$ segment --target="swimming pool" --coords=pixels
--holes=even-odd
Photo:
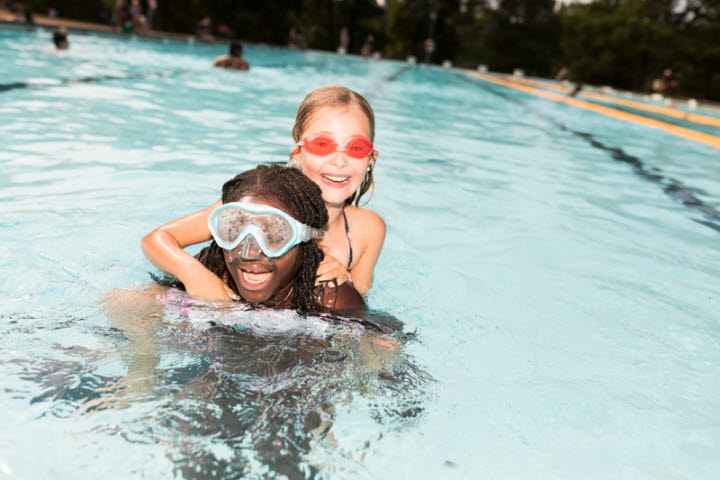
[[[157,346],[135,349],[97,303],[106,292],[150,281],[139,238],[159,224],[215,202],[225,179],[258,163],[286,161],[295,109],[310,89],[340,83],[367,95],[377,115],[377,190],[370,204],[388,223],[388,236],[369,299],[371,307],[394,314],[416,338],[405,345],[400,378],[379,378],[359,365],[308,374],[320,398],[281,399],[277,405],[334,412],[333,439],[315,440],[288,476],[317,471],[330,478],[717,478],[720,473],[720,297],[718,150],[661,132],[614,120],[465,77],[461,72],[407,66],[401,63],[253,46],[246,48],[252,70],[246,75],[207,68],[224,47],[71,35],[71,50],[61,56],[48,51],[49,32],[0,31],[0,59],[8,88],[0,92],[0,279],[0,426],[0,472],[10,478],[213,478],[211,473],[192,470],[209,457],[228,460],[236,449],[246,453],[245,474],[261,478],[272,472],[262,450],[239,421],[258,406],[228,386],[243,385],[242,372],[224,371],[238,384],[224,383],[210,374],[243,345],[218,347],[169,327],[161,330]],[[277,434],[293,414],[267,416],[266,430]],[[134,365],[154,364],[154,374],[127,380]],[[291,337],[275,346],[298,348]]]

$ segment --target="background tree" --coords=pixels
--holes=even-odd
[[[562,57],[560,47],[560,22],[554,11],[555,4],[554,0],[500,0],[496,8],[485,7],[479,26],[479,39],[481,43],[482,55],[480,62],[488,65],[491,70],[508,72],[521,67],[528,75],[550,76]]]
[[[349,53],[357,53],[368,35],[374,35],[376,48],[389,58],[404,59],[410,54],[424,60],[423,43],[431,35],[435,41],[437,49],[430,59],[436,64],[448,58],[457,65],[472,68],[485,63],[493,71],[508,72],[521,67],[528,75],[553,76],[561,66],[569,67],[571,80],[648,92],[652,82],[666,68],[672,68],[679,83],[676,94],[720,100],[720,0],[595,0],[589,3],[556,4],[555,0],[387,0],[382,8],[373,0],[274,0],[270,2],[239,2],[235,0],[160,0],[156,25],[158,29],[193,34],[200,18],[210,15],[216,34],[218,25],[226,25],[238,39],[286,46],[290,27],[301,31],[309,48],[333,51],[337,50],[341,28],[347,27],[350,34]],[[116,0],[26,0],[32,11],[43,13],[53,6],[65,17],[107,23]],[[141,0],[142,9],[146,10],[147,0]]]

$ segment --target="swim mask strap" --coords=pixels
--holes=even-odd
[[[314,240],[320,240],[324,238],[329,237],[329,233],[323,230],[308,226],[304,225],[300,233],[300,237],[303,242]]]
[[[291,156],[285,166],[287,168],[292,168],[296,169],[301,170],[301,168],[297,163],[294,157]]]

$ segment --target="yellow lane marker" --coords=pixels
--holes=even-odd
[[[470,76],[492,83],[522,91],[545,98],[557,101],[615,118],[662,130],[687,139],[703,143],[720,149],[720,137],[674,125],[616,109],[566,96],[557,94],[509,81],[504,79],[475,72],[467,72]]]
[[[636,109],[657,113],[668,116],[685,120],[690,122],[712,126],[720,127],[720,118],[686,112],[677,109],[651,105],[646,103],[623,99],[597,93],[581,91],[580,95],[587,98],[591,98],[600,101],[617,104]],[[569,93],[571,90],[567,88],[549,83],[516,77],[510,77],[508,76],[504,79],[530,85],[534,85],[543,88]]]

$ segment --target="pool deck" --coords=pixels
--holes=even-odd
[[[136,35],[140,37],[163,38],[171,38],[181,40],[185,40],[196,37],[194,35],[179,33],[154,30],[149,30],[141,34],[137,33],[122,33],[119,28],[114,27],[110,25],[69,19],[60,17],[55,18],[39,14],[33,14],[34,23],[30,24],[25,22],[23,17],[20,17],[0,8],[0,26],[11,28],[31,28],[39,26],[49,28],[55,28],[62,26],[77,32],[97,32],[122,35],[125,36]],[[230,40],[222,39],[215,43],[224,43]]]

